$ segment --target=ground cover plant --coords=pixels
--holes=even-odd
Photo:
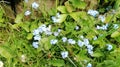
[[[17,3],[14,10],[12,8],[11,10],[10,2],[6,0],[2,1],[4,0],[0,1],[0,67],[120,67],[120,0],[26,0],[18,2]]]

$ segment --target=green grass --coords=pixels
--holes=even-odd
[[[7,15],[6,10],[8,10],[11,8],[2,7],[0,4],[0,61],[2,61],[4,65],[4,67],[86,67],[89,63],[93,65],[89,67],[119,67],[120,65],[120,31],[119,33],[120,27],[120,23],[119,25],[120,19],[120,13],[119,11],[120,7],[120,2],[119,1],[111,0],[112,1],[106,0],[102,2],[101,0],[97,1],[89,1],[91,2],[80,0],[70,0],[64,1],[54,0],[56,1],[44,0],[46,1],[39,0],[40,2],[37,1],[36,3],[40,3],[38,8],[36,9],[32,8],[30,4],[34,2],[35,1],[31,0],[28,4],[24,2],[21,2],[19,6],[23,8],[21,12],[17,14],[15,18],[11,18],[11,14]],[[54,33],[51,35],[46,35],[46,31],[43,31],[44,32],[37,35],[41,36],[41,40],[38,41],[33,39],[36,35],[33,34],[33,31],[38,29],[42,24],[46,25],[47,28],[52,29],[48,32],[50,32]],[[95,16],[88,14],[88,11],[93,9],[100,12]],[[97,17],[100,15],[104,15],[106,20],[102,22],[100,18]],[[67,57],[63,58],[64,57],[60,54],[65,51],[69,52],[68,53]],[[34,42],[38,42],[38,48],[36,48],[31,44]],[[28,10],[32,13],[31,14],[26,16],[24,15],[27,10]],[[82,47],[80,43],[79,46],[77,42],[79,41],[79,40],[85,44]],[[67,37],[68,41],[64,42],[62,40],[63,37]],[[51,43],[51,40],[55,40],[56,38],[57,42],[54,43],[56,44]],[[107,29],[103,28],[107,23],[108,25]],[[114,28],[114,24],[118,24],[118,27]],[[85,45],[87,41],[87,38],[89,42],[88,44],[90,45]],[[97,3],[100,5],[93,5],[92,3],[96,4]],[[80,29],[76,29],[76,26],[80,27],[78,28]],[[58,33],[58,29],[62,30]],[[96,35],[97,39],[93,39]],[[60,13],[60,16],[55,14]],[[108,6],[112,6],[109,9]],[[99,27],[101,29],[95,29]],[[85,37],[83,38],[79,37],[81,36]],[[45,29],[43,26],[41,29],[44,28]],[[108,45],[110,45],[109,47],[108,49]],[[72,42],[75,41],[76,43]],[[93,51],[93,53],[90,52]]]

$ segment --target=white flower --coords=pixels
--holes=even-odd
[[[35,2],[32,3],[32,8],[37,9],[39,6],[39,4]]]
[[[38,42],[41,38],[41,36],[39,35],[35,35],[34,38],[34,40],[38,40]]]
[[[115,26],[112,28],[117,29],[119,28],[118,24],[112,24]]]
[[[21,55],[21,60],[22,62],[26,62],[26,56],[25,55]]]
[[[68,51],[65,51],[61,52],[61,54],[63,59],[67,57],[68,57]]]
[[[60,14],[58,13],[57,12],[56,16],[53,16],[51,17],[54,23],[58,23],[60,20]]]
[[[56,44],[58,41],[59,40],[53,39],[49,42],[53,45]]]
[[[88,12],[87,13],[94,17],[95,17],[100,13],[98,11],[94,10],[88,10]]]
[[[110,50],[108,51],[112,50],[113,46],[111,44],[107,44],[107,50]]]
[[[31,14],[31,12],[29,10],[25,12],[24,15],[27,16]]]
[[[0,63],[0,67],[4,67],[4,64],[1,60]]]
[[[34,48],[38,48],[39,43],[37,42],[33,42],[32,45]]]
[[[96,29],[101,29],[103,28],[97,25]]]
[[[39,29],[35,29],[34,31],[33,29],[33,35],[39,35]]]
[[[89,45],[89,40],[85,38],[83,41],[84,41],[85,46]]]
[[[105,20],[105,16],[103,15],[99,15],[98,19],[99,18],[103,23]]]
[[[78,45],[81,47],[84,45],[84,44],[85,43],[80,40],[78,40]]]
[[[76,42],[76,41],[72,39],[68,39],[68,43],[73,44],[77,43]]]
[[[50,24],[47,28],[47,31],[51,31],[51,26]]]
[[[89,64],[85,67],[92,67],[92,64],[91,63],[87,63]]]
[[[59,32],[54,32],[54,34],[53,32],[54,36],[58,36],[59,34]]]
[[[66,37],[62,37],[62,41],[65,42],[67,41],[67,38]]]
[[[79,30],[79,26],[76,26],[75,29],[78,30]]]

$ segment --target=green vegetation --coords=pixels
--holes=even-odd
[[[14,17],[14,11],[11,10],[10,6],[2,3],[0,5],[0,67],[53,67],[120,67],[120,10],[120,0],[35,0],[37,1],[31,0],[23,0],[25,1],[19,3],[16,7],[17,14]]]

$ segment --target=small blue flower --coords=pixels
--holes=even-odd
[[[32,8],[37,9],[39,6],[39,4],[35,2],[32,3]]]
[[[32,45],[34,48],[38,48],[39,43],[37,42],[33,42]]]
[[[83,41],[84,41],[85,46],[89,45],[89,41],[86,37]]]
[[[89,54],[92,55],[93,53],[93,46],[91,45],[87,45],[87,49]]]
[[[28,10],[23,14],[26,16],[30,15],[32,13]]]
[[[105,20],[105,16],[103,15],[99,15],[98,19],[99,18],[103,23]]]
[[[112,50],[113,46],[111,44],[107,44],[107,50],[110,50],[108,51]]]
[[[52,19],[54,23],[58,23],[60,20],[60,19],[53,16]]]
[[[33,35],[39,35],[39,29],[35,29],[34,31],[33,29]]]
[[[60,22],[60,16],[61,18],[60,13],[57,13],[56,16],[53,16],[51,17],[54,23],[56,23]]]
[[[58,36],[59,34],[59,32],[54,32],[54,34],[53,32],[54,36]]]
[[[90,55],[92,56],[93,54],[93,50],[87,49],[89,50],[87,50]]]
[[[59,41],[57,39],[53,39],[49,42],[53,45],[55,44]]]
[[[72,39],[68,39],[68,43],[71,44],[75,44],[76,42],[76,41]]]
[[[95,29],[107,30],[108,26],[108,24],[100,26],[95,27],[97,28]]]
[[[62,41],[65,42],[67,41],[67,38],[66,37],[62,37]]]
[[[43,29],[41,30],[45,32],[47,30],[47,26],[44,24],[39,27],[39,28]]]
[[[46,32],[45,30],[45,34],[48,35],[52,35],[52,32],[47,30]]]
[[[87,63],[89,64],[85,67],[92,67],[92,64],[91,63]]]
[[[64,52],[61,52],[62,57],[64,60],[67,56],[68,58],[68,51],[63,51]]]
[[[34,40],[38,40],[38,42],[41,38],[41,36],[39,35],[35,35],[34,38]]]
[[[85,43],[80,40],[78,40],[78,45],[81,47],[84,45],[84,44]]]
[[[89,50],[93,50],[93,46],[91,45],[87,45],[87,49]]]
[[[112,24],[115,26],[112,28],[117,29],[119,28],[118,24]]]
[[[98,11],[94,10],[88,10],[88,12],[87,13],[94,17],[95,17],[100,13]]]

